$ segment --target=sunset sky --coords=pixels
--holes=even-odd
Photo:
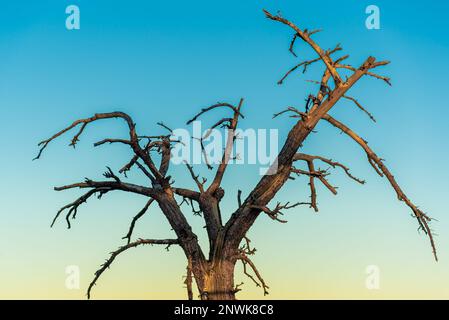
[[[130,221],[146,202],[142,197],[117,192],[108,194],[100,201],[93,199],[81,207],[70,231],[62,218],[50,229],[50,224],[58,209],[81,195],[80,191],[55,192],[52,187],[81,181],[86,177],[100,180],[107,165],[117,171],[132,157],[127,147],[117,145],[94,148],[92,143],[107,137],[125,137],[127,128],[118,120],[100,122],[87,128],[75,150],[67,146],[74,133],[63,136],[48,147],[40,160],[32,161],[38,150],[37,143],[78,119],[100,112],[120,110],[128,113],[135,119],[139,133],[158,134],[163,132],[155,123],[162,121],[173,128],[184,128],[187,120],[203,107],[219,101],[236,102],[245,97],[243,128],[278,129],[280,145],[296,120],[286,117],[272,119],[272,115],[288,106],[303,107],[305,97],[317,87],[306,80],[317,80],[324,69],[322,64],[315,64],[307,74],[296,73],[280,87],[276,83],[285,71],[303,59],[314,58],[312,50],[298,40],[295,59],[287,50],[293,33],[284,26],[265,19],[262,9],[278,12],[304,29],[324,29],[313,37],[325,49],[341,44],[350,64],[358,66],[370,55],[392,63],[377,71],[392,78],[392,88],[377,79],[363,79],[350,91],[378,120],[374,123],[348,101],[339,102],[331,114],[357,131],[384,160],[410,199],[432,217],[440,261],[434,261],[428,239],[417,231],[418,226],[409,208],[399,201],[387,180],[376,175],[361,148],[324,122],[304,145],[304,152],[321,155],[343,162],[351,168],[351,172],[367,181],[366,185],[356,184],[336,169],[329,179],[340,188],[336,197],[320,185],[318,191],[319,214],[304,206],[286,211],[287,224],[276,223],[264,215],[260,217],[248,235],[257,250],[254,260],[270,288],[268,297],[244,275],[239,264],[236,271],[236,283],[244,282],[239,299],[395,299],[400,298],[449,299],[449,219],[446,201],[449,195],[449,172],[447,78],[449,67],[449,3],[445,1],[286,1],[86,1],[4,1],[0,2],[0,105],[3,117],[0,128],[2,182],[0,186],[0,299],[85,299],[85,291],[95,272],[112,251],[123,245]],[[93,290],[94,299],[185,299],[187,294],[183,285],[186,263],[181,248],[138,247],[118,257]],[[221,210],[226,218],[236,209],[238,188],[246,196],[260,178],[256,165],[231,166],[223,185],[227,192]],[[135,238],[170,238],[174,235],[160,210],[153,206],[136,227]],[[287,183],[276,201],[308,201],[307,179],[300,178]],[[72,3],[78,5],[81,13],[81,30],[65,29],[65,8]],[[371,4],[378,5],[381,13],[381,30],[367,30],[365,8]],[[366,269],[371,264],[380,269],[380,288],[372,291],[365,287]],[[80,289],[66,289],[66,266],[79,266],[81,278]],[[174,166],[172,173],[177,186],[194,187],[184,166]],[[204,244],[206,236],[201,219],[184,206],[186,216]],[[127,180],[138,183],[147,183],[136,171]],[[198,173],[207,174],[205,166],[197,166]]]

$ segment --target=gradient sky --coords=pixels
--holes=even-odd
[[[445,1],[338,1],[235,1],[32,1],[1,1],[0,5],[0,102],[3,118],[0,135],[2,179],[0,186],[0,298],[83,299],[88,283],[109,252],[121,245],[131,219],[146,202],[141,197],[118,193],[106,195],[102,201],[92,200],[81,208],[71,230],[67,230],[63,219],[51,230],[49,225],[58,208],[75,199],[80,191],[54,192],[53,186],[79,181],[85,177],[99,178],[107,165],[117,169],[130,158],[129,150],[121,146],[107,146],[93,150],[92,143],[107,136],[126,134],[125,126],[118,121],[107,121],[87,128],[76,150],[67,147],[72,136],[64,136],[49,147],[39,161],[30,161],[37,153],[37,143],[78,118],[113,110],[122,110],[133,116],[141,133],[161,133],[155,122],[160,121],[179,129],[199,108],[217,101],[236,103],[240,97],[245,97],[243,128],[279,128],[281,142],[294,122],[287,117],[271,120],[272,114],[290,105],[302,107],[304,98],[315,87],[303,80],[316,78],[324,66],[316,64],[307,75],[296,74],[282,86],[275,85],[280,76],[297,61],[287,51],[291,35],[290,29],[265,19],[261,9],[278,10],[302,28],[324,28],[315,38],[325,48],[341,43],[352,65],[360,65],[368,55],[393,61],[379,72],[392,77],[392,88],[375,79],[362,79],[351,91],[379,120],[376,125],[348,102],[338,104],[332,113],[362,135],[386,162],[409,197],[437,221],[433,224],[440,258],[437,264],[433,259],[427,239],[420,234],[408,208],[397,200],[394,192],[386,180],[376,176],[362,151],[350,140],[323,123],[303,147],[306,152],[330,157],[350,165],[353,173],[368,180],[365,186],[355,184],[338,171],[329,179],[340,187],[336,198],[323,188],[318,188],[319,214],[303,207],[288,211],[288,224],[277,224],[262,215],[248,236],[258,250],[254,259],[271,289],[269,299],[343,298],[418,298],[431,299],[449,298],[449,222],[447,211],[449,151],[447,147],[449,106],[446,98],[449,48],[449,4]],[[136,248],[118,258],[100,280],[93,293],[93,298],[186,298],[182,276],[185,271],[185,261],[180,248],[172,248],[168,254],[161,246]],[[227,217],[235,209],[237,188],[247,194],[259,179],[256,166],[234,166],[225,179],[226,194],[222,210]],[[173,236],[159,210],[154,206],[138,225],[134,236],[153,238]],[[287,185],[277,200],[307,201],[308,193],[305,179],[299,179]],[[65,30],[65,6],[76,3],[81,9],[81,30]],[[365,7],[374,3],[381,9],[381,30],[366,30],[365,25]],[[79,265],[81,272],[81,290],[69,290],[65,287],[66,265]],[[262,291],[245,278],[237,267],[236,283],[245,282],[239,298],[264,298]],[[380,269],[380,290],[368,290],[365,286],[365,267],[376,264]],[[184,168],[174,168],[177,185],[193,186]],[[202,222],[186,208],[186,215],[204,243]],[[301,42],[296,51],[303,58],[313,57],[313,53]],[[134,181],[145,181],[136,174],[129,177]]]

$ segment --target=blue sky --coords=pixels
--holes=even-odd
[[[83,298],[83,290],[67,290],[64,286],[64,266],[78,264],[82,271],[82,289],[110,251],[118,246],[131,218],[145,202],[141,198],[116,194],[83,207],[73,229],[67,231],[62,221],[52,230],[49,225],[56,210],[76,196],[77,192],[55,193],[53,186],[101,176],[106,164],[118,169],[130,157],[129,151],[118,146],[93,149],[91,143],[112,134],[118,136],[126,133],[125,127],[115,120],[88,127],[76,150],[67,147],[71,137],[66,135],[50,146],[41,160],[31,162],[37,151],[37,143],[76,119],[98,112],[122,110],[132,115],[142,133],[161,132],[155,122],[162,121],[178,129],[201,107],[219,101],[237,102],[240,97],[245,97],[243,128],[278,128],[282,139],[294,122],[287,118],[271,119],[272,114],[290,105],[302,107],[304,99],[315,87],[303,80],[318,78],[323,65],[314,65],[306,75],[293,75],[282,87],[275,84],[282,74],[297,62],[287,51],[291,31],[264,18],[262,8],[280,12],[301,27],[325,29],[314,37],[325,49],[340,42],[352,65],[359,65],[369,55],[393,61],[379,72],[392,77],[392,88],[375,79],[363,79],[351,91],[379,120],[376,125],[349,103],[339,103],[332,113],[362,135],[386,162],[409,197],[439,221],[434,224],[441,261],[433,263],[427,240],[416,232],[416,226],[407,208],[397,201],[388,183],[374,174],[361,151],[349,140],[324,124],[318,126],[318,132],[304,145],[305,151],[337,159],[351,166],[354,173],[369,181],[365,186],[354,185],[338,172],[331,178],[340,188],[337,198],[319,189],[320,214],[302,208],[289,212],[287,225],[276,225],[262,218],[250,235],[259,251],[256,260],[272,288],[271,298],[391,298],[410,297],[449,298],[447,273],[449,236],[445,199],[448,193],[447,143],[449,110],[446,98],[449,44],[447,15],[449,4],[444,1],[411,2],[407,1],[319,1],[230,1],[225,2],[141,1],[42,1],[36,2],[0,1],[0,103],[4,117],[0,131],[2,177],[0,213],[0,258],[1,298]],[[167,254],[158,248],[142,248],[119,260],[97,287],[98,297],[130,298],[185,297],[180,280],[185,267],[180,249]],[[224,182],[228,189],[224,210],[228,215],[235,207],[236,183],[244,182],[240,188],[247,193],[258,180],[256,167],[234,167]],[[152,237],[171,235],[166,223],[157,209],[139,225],[138,235]],[[385,285],[378,291],[369,293],[363,285],[365,265],[380,265]],[[289,183],[278,199],[303,201],[308,198],[306,180]],[[65,30],[65,7],[76,3],[81,9],[81,30]],[[364,8],[370,4],[378,5],[381,11],[381,30],[366,30]],[[247,281],[242,297],[263,298],[261,293]],[[296,50],[301,58],[312,58],[314,53],[301,42]],[[175,168],[179,184],[192,185],[184,170]],[[148,268],[162,275],[158,280],[147,275]],[[202,221],[191,219],[195,229],[201,232]]]

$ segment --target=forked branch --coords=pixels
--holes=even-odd
[[[283,84],[284,80],[292,73],[297,69],[302,66],[302,73],[305,73],[310,65],[321,60],[321,56],[317,58],[303,61],[293,67],[287,71],[284,75],[278,82],[279,85]],[[338,51],[343,50],[342,49],[339,44],[334,48],[334,49],[325,51],[325,55],[329,56],[334,53]]]
[[[37,146],[41,147],[37,155],[33,160],[39,159],[43,152],[50,142],[79,125],[81,125],[80,129],[76,135],[73,138],[70,145],[74,147],[79,139],[79,137],[88,124],[100,120],[118,118],[123,119],[129,127],[129,140],[121,139],[105,139],[96,143],[95,146],[101,145],[105,143],[111,143],[118,142],[130,145],[135,153],[148,167],[157,180],[163,181],[163,175],[159,172],[149,154],[142,149],[139,144],[139,139],[135,129],[135,124],[130,116],[123,112],[111,112],[109,113],[98,113],[91,117],[74,121],[71,125],[58,132],[49,138],[40,142]]]
[[[339,162],[320,156],[304,154],[305,153],[297,153],[294,157],[293,161],[295,161],[302,160],[307,162],[317,160],[319,160],[329,165],[334,168],[338,167],[342,169],[349,178],[357,182],[358,183],[363,184],[366,182],[363,180],[358,178],[351,174],[350,169],[346,166]]]
[[[241,253],[238,259],[241,260],[242,264],[243,264],[244,274],[252,280],[256,285],[257,286],[262,288],[264,292],[264,295],[268,295],[269,293],[268,291],[269,287],[264,280],[261,275],[257,268],[253,262],[245,253]],[[253,271],[256,277],[255,279],[247,270],[247,266],[248,264]]]
[[[75,200],[75,201],[62,207],[57,213],[54,218],[51,224],[51,228],[53,226],[60,215],[60,214],[66,210],[68,210],[66,215],[66,219],[68,228],[69,230],[71,227],[70,218],[75,219],[76,217],[77,211],[79,206],[87,201],[89,198],[97,193],[99,194],[98,197],[99,198],[106,193],[111,190],[110,188],[100,187],[98,188],[94,188]]]
[[[324,51],[320,46],[315,43],[310,36],[311,34],[298,28],[295,24],[279,15],[273,15],[269,12],[267,10],[263,10],[267,18],[276,21],[280,22],[288,26],[294,30],[298,37],[299,37],[304,41],[309,44],[318,55],[321,60],[323,61],[327,68],[330,72],[333,78],[336,85],[337,86],[342,83],[342,80],[336,69],[332,60],[329,55],[329,52]]]
[[[281,223],[285,223],[288,221],[279,218],[279,215],[283,215],[283,212],[280,210],[286,210],[291,209],[303,204],[307,204],[309,203],[299,202],[292,205],[288,202],[286,204],[282,205],[278,202],[275,208],[274,209],[270,209],[266,206],[262,206],[252,205],[251,208],[260,210],[267,214],[270,218]]]

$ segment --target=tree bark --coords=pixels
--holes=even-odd
[[[227,260],[216,260],[211,262],[207,262],[203,268],[202,273],[197,277],[195,274],[195,279],[197,283],[201,300],[235,300],[234,273],[235,261]]]

